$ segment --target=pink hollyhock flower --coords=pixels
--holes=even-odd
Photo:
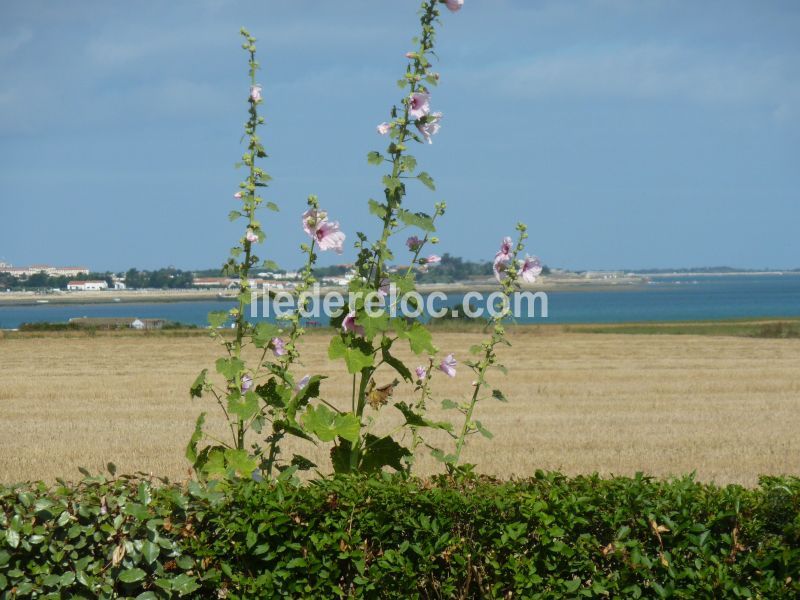
[[[255,102],[261,101],[262,96],[262,87],[259,85],[255,85],[250,87],[250,98]]]
[[[529,283],[534,282],[537,276],[542,273],[542,268],[540,260],[538,257],[526,255],[525,259],[520,261],[520,275],[523,280]]]
[[[340,231],[339,222],[329,222],[325,221],[318,226],[316,230],[315,235],[319,248],[324,251],[329,250],[333,250],[339,254],[343,254],[343,244],[346,237],[344,233]]]
[[[237,199],[241,199],[243,195],[241,191],[238,191],[232,196]]]
[[[442,258],[437,255],[430,255],[430,256],[424,259],[426,265],[435,264],[440,263]]]
[[[270,343],[272,348],[273,354],[277,357],[283,356],[287,354],[285,347],[285,342],[280,337],[272,338]]]
[[[377,126],[377,130],[380,135],[386,135],[391,130],[391,126],[388,122],[383,122]]]
[[[415,252],[422,246],[423,242],[416,236],[411,236],[406,240],[406,245],[410,251]]]
[[[409,59],[413,59],[417,57],[416,53],[412,52],[408,52],[404,55]]]
[[[295,388],[294,388],[296,392],[299,392],[307,386],[309,381],[310,381],[310,375],[305,375],[301,380],[296,383]]]
[[[493,265],[493,270],[495,277],[498,281],[502,281],[502,275],[507,269],[508,263],[510,260],[510,255],[513,244],[513,240],[509,237],[504,237],[501,243],[500,250],[496,253]]]
[[[445,3],[448,9],[452,12],[458,12],[463,6],[465,0],[445,0]]]
[[[441,363],[439,369],[452,378],[456,376],[456,368],[457,363],[452,353],[447,355]]]
[[[415,370],[418,380],[424,380],[427,376],[427,371],[425,367],[423,366],[419,366],[415,368]]]
[[[258,235],[254,233],[251,229],[248,229],[246,233],[245,237],[247,241],[253,243],[258,241]]]
[[[253,386],[253,380],[250,375],[244,374],[241,379],[241,393],[245,393],[250,390]]]
[[[307,235],[313,239],[316,239],[316,230],[318,226],[327,220],[327,212],[309,208],[302,216],[303,222],[303,228]]]
[[[429,105],[430,96],[428,93],[416,92],[409,97],[409,116],[413,119],[419,119],[424,116],[429,114],[430,110],[430,103]]]
[[[359,336],[364,336],[365,332],[363,326],[356,324],[356,315],[355,311],[351,311],[345,318],[342,323],[342,327],[345,332],[352,332]]]
[[[379,288],[377,292],[381,297],[385,297],[389,295],[391,287],[391,283],[389,279],[385,278],[382,278]]]
[[[428,144],[432,144],[432,136],[439,132],[440,126],[439,122],[442,117],[442,113],[440,112],[429,114],[423,121],[419,120],[416,125],[418,129],[425,139]]]

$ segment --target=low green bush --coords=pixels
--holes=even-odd
[[[525,481],[464,480],[336,477],[294,487],[243,481],[224,486],[152,484],[142,480],[90,478],[75,486],[34,484],[0,489],[0,586],[3,598],[131,597],[140,598],[333,598],[337,597],[426,598],[738,598],[800,598],[800,480],[796,478],[764,478],[755,490],[736,486],[718,487],[685,478],[668,482],[639,476],[633,478],[567,477],[554,473],[539,473]]]

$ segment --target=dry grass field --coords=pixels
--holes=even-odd
[[[508,405],[490,399],[479,405],[477,417],[496,435],[494,440],[472,437],[465,456],[481,472],[505,477],[530,475],[537,467],[575,473],[632,474],[638,470],[661,476],[696,472],[699,479],[754,484],[759,474],[800,474],[800,341],[728,337],[652,335],[606,335],[518,329],[512,336],[514,347],[503,351],[510,375],[495,374],[495,382],[508,393]],[[144,471],[179,479],[188,475],[183,450],[201,409],[216,417],[216,407],[206,400],[189,400],[188,388],[201,367],[212,366],[219,348],[205,336],[17,336],[0,338],[0,482],[34,479],[79,478],[78,465],[99,472],[107,460],[116,463],[122,472]],[[327,336],[308,336],[300,376],[307,372],[339,373],[326,357]],[[464,398],[470,391],[470,371],[461,365],[456,380],[438,377],[435,387],[441,398]],[[437,333],[435,343],[462,361],[478,333]],[[323,388],[327,400],[343,403],[349,398],[350,381],[337,373]],[[323,449],[294,446],[327,466]],[[419,457],[422,473],[440,469],[429,456]],[[388,407],[382,429],[399,422]],[[399,388],[395,397],[402,400],[409,391]],[[459,415],[436,410],[436,418]]]

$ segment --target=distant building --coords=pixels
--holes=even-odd
[[[44,271],[45,275],[57,277],[59,276],[72,277],[80,275],[86,275],[90,272],[88,268],[79,266],[57,267],[45,264],[36,264],[25,267],[12,267],[12,264],[0,262],[0,272],[6,272],[16,277],[28,277]]]
[[[108,289],[108,285],[106,281],[79,281],[70,281],[67,286],[67,291],[99,291]]]

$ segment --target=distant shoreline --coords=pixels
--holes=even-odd
[[[178,290],[118,290],[55,292],[51,293],[13,292],[0,293],[0,306],[30,306],[52,304],[166,303],[190,301],[211,301],[221,299],[233,299],[235,292],[213,289],[182,289]],[[640,288],[648,279],[640,277],[620,277],[612,280],[600,279],[542,277],[533,285],[523,288],[530,291],[601,291]],[[419,284],[417,288],[421,294],[436,292],[455,294],[473,291],[485,293],[498,291],[498,285],[489,281],[473,283]],[[321,286],[320,293],[328,293],[334,291],[344,291],[343,287]]]

